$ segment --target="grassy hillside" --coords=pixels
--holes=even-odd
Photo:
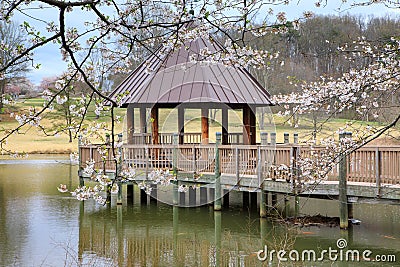
[[[66,132],[60,134],[55,136],[46,136],[43,132],[32,126],[25,126],[17,133],[8,138],[4,148],[17,152],[38,153],[68,153],[77,151],[77,139],[74,139],[72,143],[68,143],[68,136]],[[300,140],[307,140],[311,138],[314,129],[312,121],[305,116],[301,117],[297,128],[290,126],[287,122],[287,118],[274,115],[273,121],[264,131],[277,133],[277,142],[283,142],[283,133],[290,133],[290,142],[294,132],[298,133]],[[35,98],[18,102],[17,104],[7,109],[7,113],[0,116],[1,120],[0,124],[2,137],[10,130],[18,127],[18,122],[10,114],[15,114],[28,111],[32,107],[39,111],[43,104],[43,100],[39,98]],[[177,110],[171,109],[161,109],[159,115],[159,124],[160,132],[169,133],[177,132]],[[194,109],[187,109],[185,112],[185,132],[197,133],[201,131],[201,115],[200,110]],[[333,119],[328,122],[324,123],[317,136],[318,139],[329,136],[333,136],[337,139],[337,131],[350,121],[343,119]],[[41,124],[48,129],[54,128],[57,123],[63,123],[61,112],[57,111],[52,111],[43,113]],[[229,132],[242,132],[241,119],[242,115],[240,111],[229,110]],[[105,122],[110,124],[110,116],[103,116],[97,119],[93,111],[94,107],[90,106],[85,123],[96,123]],[[211,121],[210,126],[210,138],[214,140],[216,131],[221,131],[221,113],[219,110],[215,115],[215,121]],[[122,123],[116,124],[115,133],[126,132],[126,128],[125,109],[116,109],[116,115],[121,116]],[[365,128],[368,125],[379,126],[377,122],[351,121],[353,129]],[[139,133],[139,110],[135,108],[135,131]],[[377,143],[388,143],[389,138],[387,136],[380,139]],[[104,136],[107,131],[100,131],[99,135]],[[399,136],[398,131],[392,131],[391,134]],[[260,140],[259,133],[259,129],[257,129],[257,140]],[[92,142],[100,142],[100,140],[93,139]],[[322,117],[319,122],[323,121]]]

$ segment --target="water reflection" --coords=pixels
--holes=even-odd
[[[354,239],[354,230],[358,233],[357,229],[341,233],[337,228],[312,227],[301,229],[293,228],[274,223],[267,219],[258,219],[257,214],[245,214],[236,211],[216,212],[207,207],[190,209],[171,207],[161,204],[157,205],[124,207],[125,206],[111,207],[105,210],[98,210],[93,207],[85,207],[81,209],[79,233],[79,257],[83,263],[87,263],[87,259],[93,260],[92,256],[96,254],[97,260],[106,259],[116,265],[121,266],[260,266],[264,264],[257,259],[257,251],[267,245],[270,250],[312,249],[319,251],[330,247],[336,248],[336,239],[345,237],[350,248],[363,250],[368,249],[380,254],[398,254],[400,246],[398,241],[391,243],[392,247],[386,248],[356,235]],[[327,262],[322,263],[314,262],[312,266],[324,266]],[[329,262],[335,266],[342,266],[338,263]],[[322,231],[317,234],[316,229]]]
[[[338,238],[343,237],[338,228],[314,227],[295,228],[265,219],[259,219],[257,211],[248,211],[235,206],[217,213],[209,206],[194,209],[173,207],[162,204],[140,205],[140,197],[135,186],[134,204],[127,205],[125,198],[122,206],[100,206],[91,201],[79,202],[68,195],[59,193],[56,188],[61,182],[75,188],[79,183],[76,166],[72,166],[63,161],[38,158],[35,163],[29,162],[12,163],[0,162],[0,266],[181,266],[267,266],[267,262],[261,263],[257,258],[257,251],[267,245],[269,249],[325,249],[336,244]],[[357,204],[354,208],[355,217],[362,220],[361,225],[354,227],[352,232],[346,232],[344,237],[348,240],[352,249],[368,249],[380,254],[396,254],[400,261],[400,231],[398,206]],[[337,208],[334,201],[302,200],[301,213],[335,215]],[[326,262],[322,263],[298,264],[309,266],[340,266],[339,263]],[[366,266],[362,262],[349,264],[349,266]],[[232,193],[231,204],[238,203]]]

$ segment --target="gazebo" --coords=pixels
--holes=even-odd
[[[265,106],[271,106],[270,95],[260,84],[245,68],[231,65],[207,62],[202,59],[202,52],[206,50],[212,53],[222,52],[224,48],[215,40],[211,37],[199,37],[192,40],[188,40],[177,49],[160,48],[143,62],[109,95],[114,100],[123,95],[121,106],[127,108],[127,144],[139,143],[158,144],[170,142],[173,138],[166,138],[159,131],[159,112],[164,108],[176,108],[178,113],[177,120],[179,139],[179,144],[184,144],[186,139],[184,119],[185,109],[201,109],[201,132],[197,139],[197,143],[207,144],[209,139],[209,109],[221,109],[222,145],[231,143],[251,145],[256,144],[256,107]],[[234,142],[229,138],[228,125],[228,109],[242,110],[243,138]],[[134,111],[138,107],[140,116],[139,123],[139,133],[134,131]],[[151,133],[147,131],[147,109],[150,109],[151,125]]]

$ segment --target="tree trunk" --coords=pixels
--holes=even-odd
[[[4,91],[5,89],[6,79],[2,79],[1,81],[0,79],[0,114],[4,113],[3,112],[3,108],[4,106],[3,99]]]

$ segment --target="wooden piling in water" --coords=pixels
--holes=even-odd
[[[271,204],[273,209],[276,210],[277,202],[277,193],[273,192],[271,192]],[[271,145],[275,146],[276,144],[276,134],[277,133],[273,132],[271,134]],[[276,154],[275,154],[273,162],[274,162],[274,165],[276,165]]]
[[[133,204],[134,200],[134,185],[132,184],[127,184],[127,195],[126,193],[127,199],[127,204]]]
[[[189,190],[189,203],[190,207],[192,207],[196,206],[196,189],[192,187],[190,187]]]
[[[229,208],[229,190],[224,189],[226,190],[224,190],[223,199],[223,207],[225,208]]]
[[[296,218],[299,216],[300,208],[299,185],[302,183],[299,179],[299,172],[298,159],[300,156],[300,147],[296,146],[298,143],[298,133],[294,133],[293,136],[293,142],[294,146],[292,148],[292,163],[291,161],[292,169],[292,174],[293,174],[292,178],[292,182],[294,189],[295,196],[294,197],[294,217]]]
[[[216,135],[215,164],[215,191],[214,210],[216,211],[220,211],[222,207],[221,206],[221,187],[220,174],[221,176],[220,169],[220,163],[219,146],[221,142],[221,132],[217,132]]]
[[[151,187],[152,191],[151,189],[150,198],[150,203],[157,203],[157,184],[152,184]]]
[[[268,199],[268,192],[264,190],[261,190],[260,195],[260,217],[263,218],[267,217],[267,213]]]
[[[200,205],[204,205],[208,203],[207,194],[207,187],[203,186],[201,187],[200,188]]]
[[[258,171],[257,173],[260,184],[261,191],[260,192],[260,205],[259,203],[260,209],[260,217],[264,219],[267,215],[268,196],[268,192],[264,190],[264,171],[265,155],[266,154],[262,153],[259,160],[258,165]],[[264,132],[260,133],[261,142],[261,146],[265,146],[268,145],[268,133]]]
[[[289,199],[287,195],[285,195],[284,198],[284,217],[287,218],[290,216],[290,203]]]
[[[257,192],[251,192],[249,193],[250,197],[250,209],[253,210],[257,210],[258,203],[257,200]]]
[[[82,168],[82,158],[80,146],[82,145],[82,136],[83,135],[79,134],[78,139],[78,158],[79,162],[78,163],[78,170],[80,171]],[[84,186],[84,178],[81,176],[79,176],[79,186],[82,187]]]
[[[140,203],[146,205],[147,205],[147,194],[142,188],[140,191]]]
[[[243,191],[242,194],[243,203],[243,207],[244,209],[248,209],[249,207],[250,202],[249,199],[249,192],[247,191]]]
[[[120,178],[120,176],[122,169],[122,146],[118,146],[118,151],[119,157],[117,157],[116,168],[116,178]],[[117,205],[122,205],[122,184],[121,182],[117,180],[118,193],[117,194]],[[122,143],[122,133],[121,133],[119,134],[118,135],[118,143]]]
[[[186,197],[185,192],[179,192],[179,205],[181,206],[185,206],[186,204]]]
[[[122,205],[122,183],[120,182],[117,183],[118,188],[117,199],[117,205]]]
[[[215,266],[217,266],[217,267],[221,266],[221,247],[222,223],[222,218],[221,211],[214,211],[214,224],[215,244]]]
[[[210,202],[210,207],[212,204],[212,206],[214,205],[215,195],[215,188],[211,188],[210,186],[209,191],[209,200],[213,200],[211,201]]]
[[[348,170],[347,154],[343,154],[339,162],[339,200],[340,222],[340,228],[343,229],[348,229],[349,224],[348,223],[349,214],[348,213],[347,187],[347,168]],[[345,138],[351,138],[351,133],[343,132],[344,133],[340,133],[339,138],[341,140]]]
[[[178,192],[179,185],[177,179],[177,160],[178,146],[177,148],[178,142],[178,133],[174,133],[173,136],[172,141],[173,145],[173,149],[172,168],[173,174],[175,178],[173,182],[173,205],[175,206],[174,208],[180,204],[179,199],[179,190]]]
[[[106,187],[106,202],[107,204],[111,204],[111,187],[112,186],[108,185]]]

